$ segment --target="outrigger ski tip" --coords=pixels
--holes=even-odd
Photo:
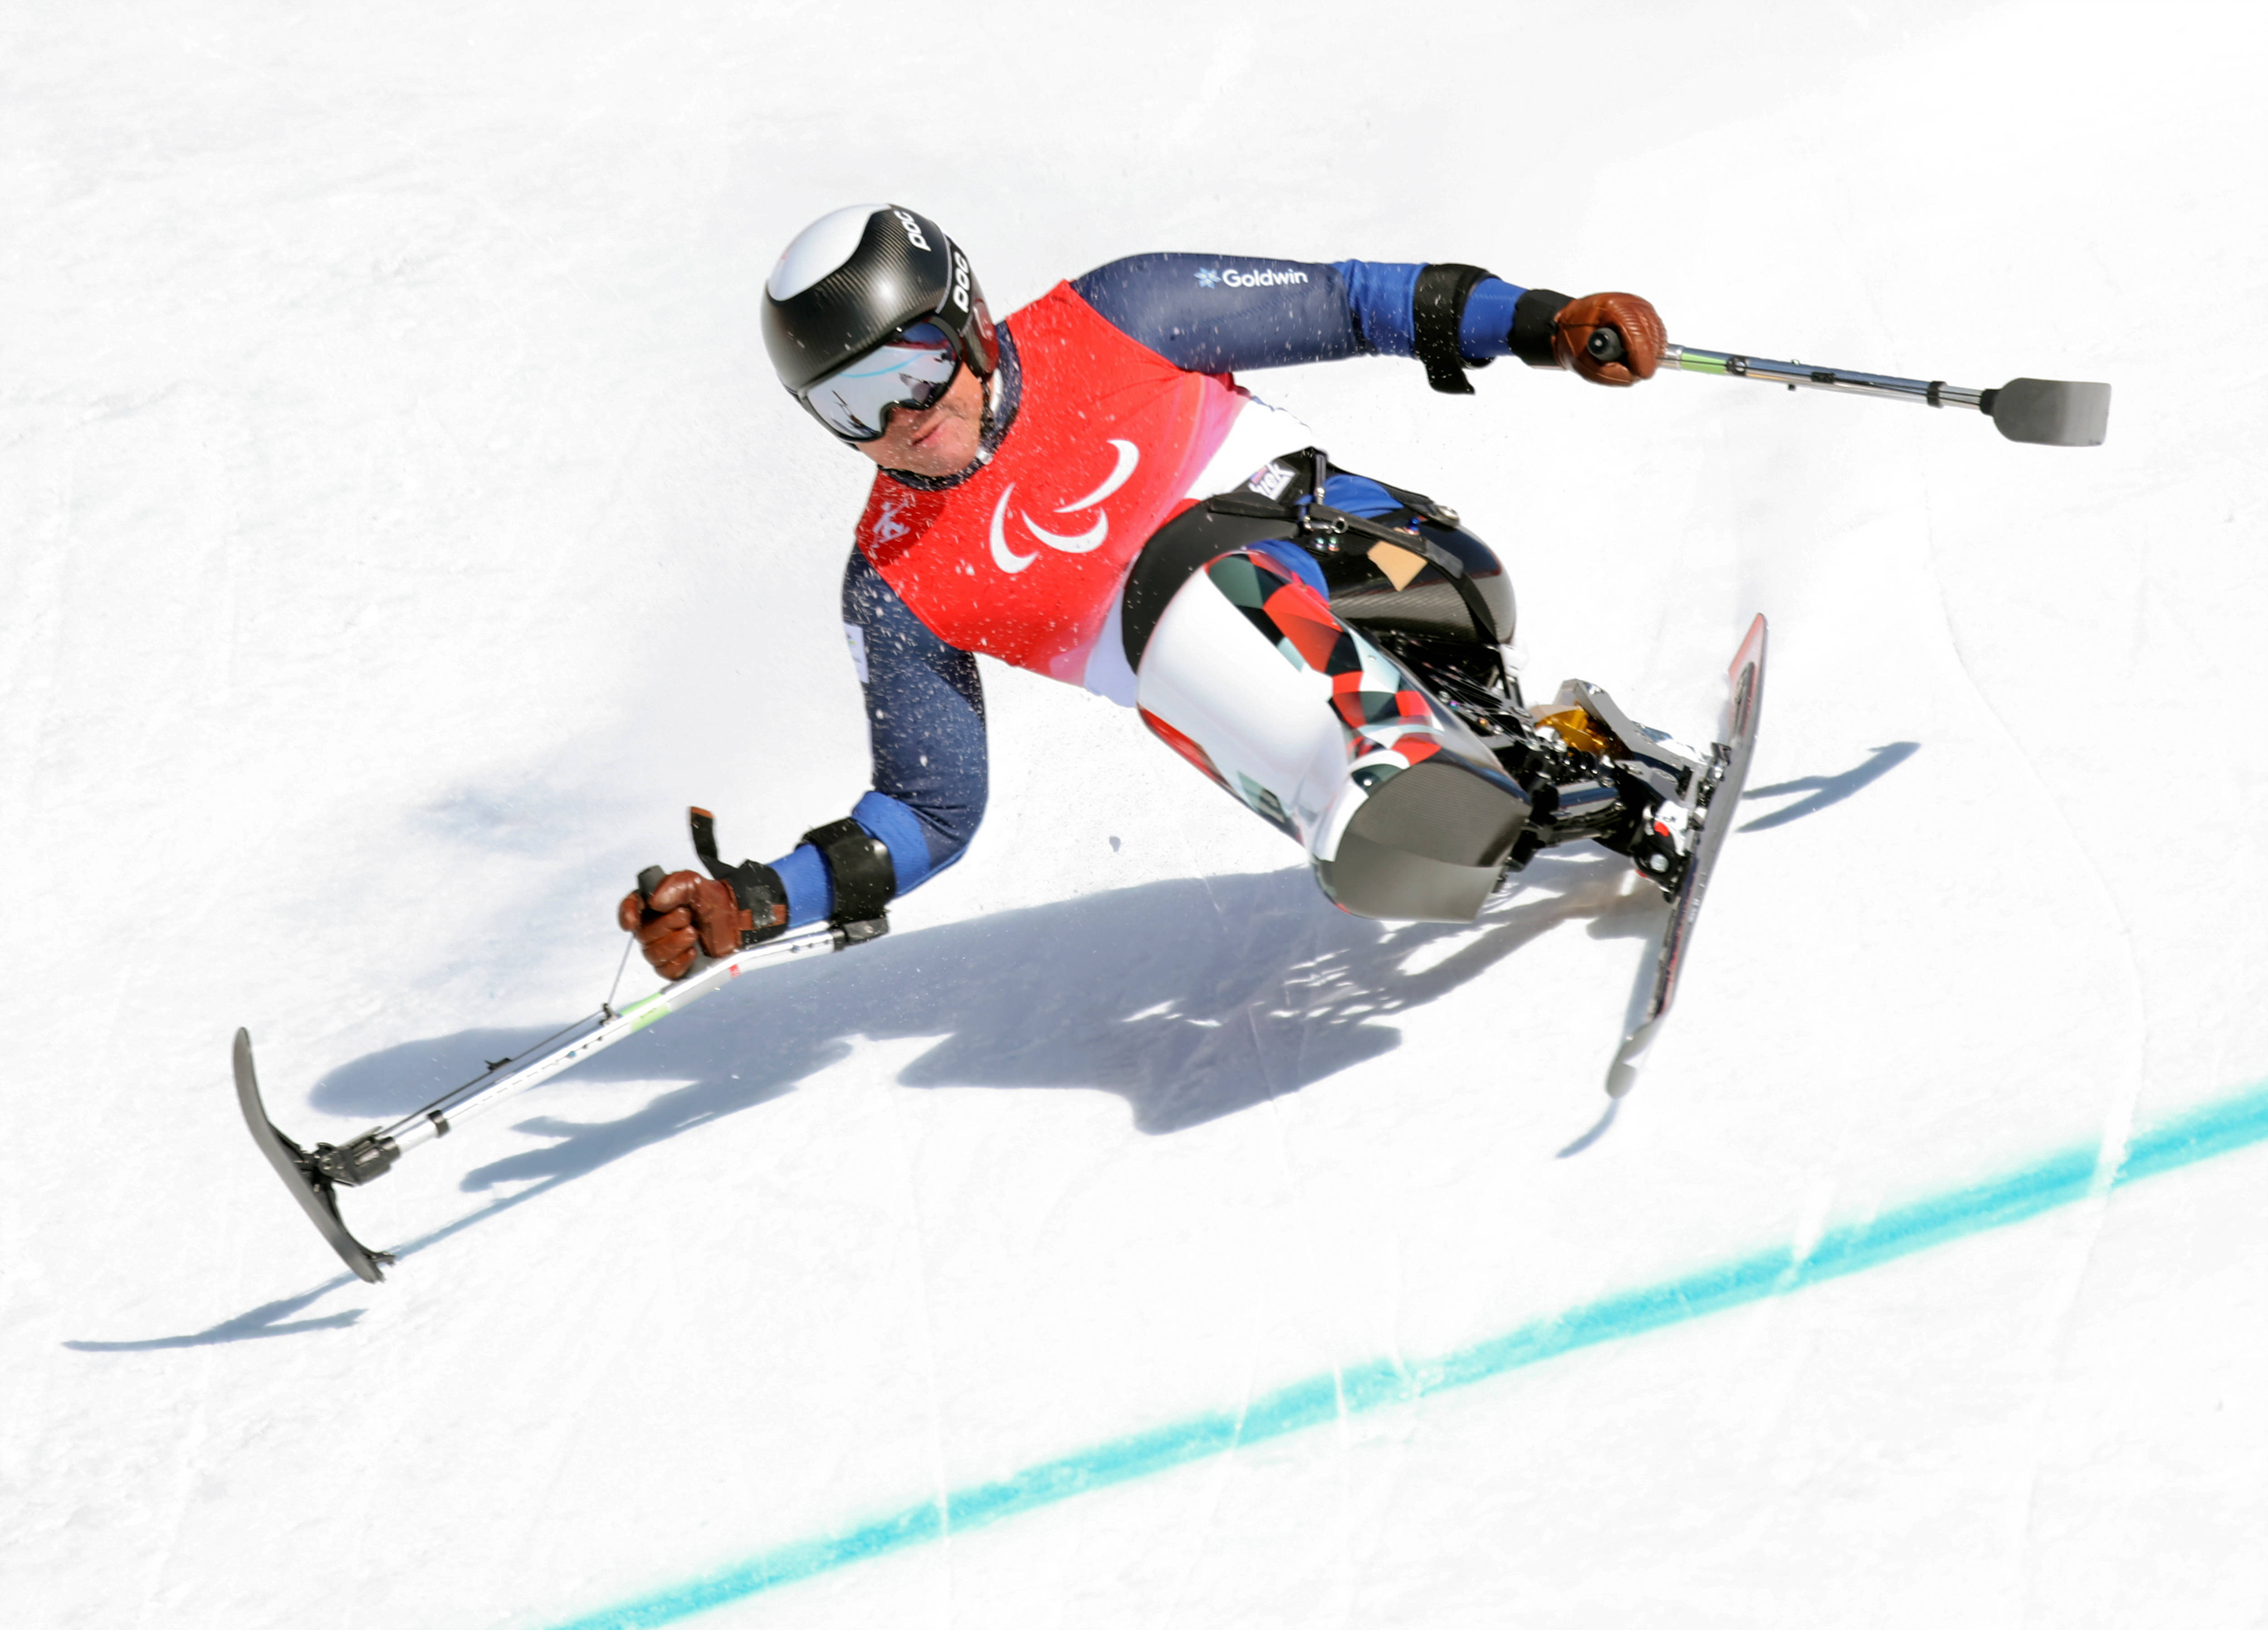
[[[1765,617],[1755,616],[1727,671],[1729,688],[1722,739],[1715,746],[1716,770],[1696,804],[1701,818],[1701,840],[1670,902],[1670,914],[1657,956],[1653,988],[1642,1020],[1624,1039],[1607,1073],[1606,1090],[1610,1098],[1620,1098],[1635,1084],[1638,1068],[1671,1005],[1710,877],[1745,785],[1755,744],[1763,690],[1768,631]]]
[[[383,1266],[394,1263],[393,1255],[364,1246],[345,1226],[337,1207],[333,1180],[320,1168],[316,1155],[305,1150],[280,1131],[267,1117],[256,1079],[248,1030],[239,1028],[233,1045],[233,1063],[239,1105],[254,1140],[325,1239],[358,1278],[372,1284],[383,1281]]]

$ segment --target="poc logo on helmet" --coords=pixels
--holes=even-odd
[[[894,207],[893,213],[902,224],[911,244],[921,250],[931,251],[932,246],[924,235],[917,219],[909,212]]]
[[[953,252],[953,265],[954,284],[951,297],[953,304],[964,313],[969,310],[971,273],[965,257],[955,247]]]

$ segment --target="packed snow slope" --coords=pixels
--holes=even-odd
[[[343,8],[194,1],[10,7],[0,17],[0,838],[13,913],[0,1009],[0,1595],[11,1626],[371,1629],[673,1623],[866,1626],[2253,1625],[2268,1612],[2268,1274],[2264,748],[2264,106],[2248,13],[2174,5],[975,6],[545,3]],[[1682,342],[1989,385],[2024,374],[2114,383],[2109,444],[2085,452],[2008,444],[1978,417],[1680,376],[1622,393],[1500,363],[1455,400],[1388,359],[1253,377],[1344,463],[1454,503],[1511,562],[1531,687],[1580,674],[1680,735],[1706,735],[1748,617],[1776,631],[1755,794],[1726,853],[1675,1021],[1616,1121],[1581,1148],[1660,914],[1605,857],[1552,856],[1475,929],[1385,928],[1332,912],[1286,846],[1101,700],[992,666],[993,811],[966,863],[902,904],[888,941],[717,996],[347,1196],[356,1229],[406,1253],[385,1286],[347,1281],[244,1134],[226,1056],[248,1025],[277,1120],[305,1140],[348,1138],[600,1002],[622,950],[611,907],[640,865],[688,863],[684,806],[715,808],[731,855],[774,854],[863,789],[865,734],[834,596],[867,466],[821,435],[769,377],[757,294],[780,245],[826,209],[902,200],[949,226],[1003,312],[1092,265],[1143,249],[1480,262],[1521,283],[1646,294]]]

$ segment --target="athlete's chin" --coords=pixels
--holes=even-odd
[[[949,476],[967,467],[976,457],[981,437],[955,424],[948,424],[935,433],[915,442],[906,449],[904,461],[897,466],[915,474],[935,477]]]

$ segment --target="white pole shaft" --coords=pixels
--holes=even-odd
[[[584,1020],[540,1057],[513,1064],[459,1089],[468,1096],[447,1098],[372,1134],[402,1151],[440,1137],[464,1120],[549,1079],[727,984],[752,968],[834,951],[850,943],[838,929],[825,923],[808,926],[719,959],[699,958],[686,977],[621,1009],[610,1018],[600,1013]]]
[[[1693,346],[1666,345],[1659,359],[1660,365],[1687,371],[1748,378],[1765,383],[1891,398],[1936,407],[1956,407],[1982,410],[1985,391],[1934,381],[1881,375],[1705,350]]]

